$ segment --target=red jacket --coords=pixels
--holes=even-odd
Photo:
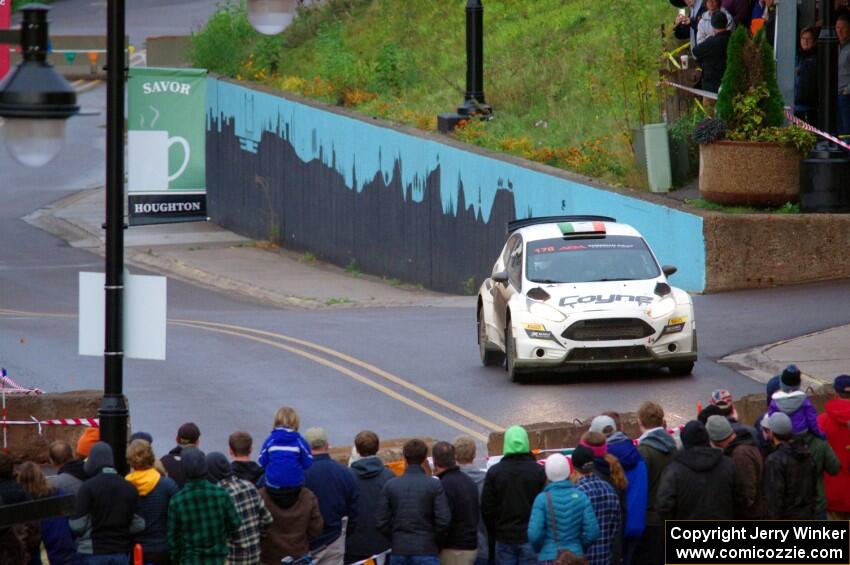
[[[828,401],[825,405],[825,412],[818,416],[818,423],[821,429],[826,435],[827,440],[841,463],[841,469],[835,477],[824,473],[824,484],[827,501],[827,509],[836,512],[850,512],[850,400],[836,398]]]

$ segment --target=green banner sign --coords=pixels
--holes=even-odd
[[[206,219],[205,201],[198,196],[206,191],[205,157],[207,71],[202,69],[154,68],[134,67],[129,70],[128,87],[128,123],[127,164],[130,223],[154,223]]]

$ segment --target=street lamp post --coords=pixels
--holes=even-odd
[[[123,327],[124,211],[124,104],[126,71],[124,50],[125,30],[125,0],[109,0],[107,10],[107,66],[106,153],[105,292],[104,394],[99,411],[101,438],[112,447],[116,466],[122,473],[126,468],[126,452],[128,419],[129,413],[123,393]]]
[[[465,10],[466,18],[466,47],[467,61],[466,88],[464,96],[464,101],[457,109],[456,113],[451,112],[438,114],[438,130],[443,133],[450,133],[460,121],[472,118],[476,116],[491,116],[492,108],[485,101],[483,82],[483,66],[484,62],[483,47],[484,26],[483,22],[484,8],[481,0],[468,0]]]
[[[32,4],[22,8],[23,16],[20,30],[0,30],[0,44],[20,45],[23,60],[0,82],[0,118],[6,120],[3,129],[7,147],[14,159],[27,166],[38,167],[50,162],[60,151],[64,142],[66,119],[79,112],[74,89],[47,61],[48,47],[48,27],[47,14],[50,7],[39,4]]]
[[[847,180],[850,176],[850,161],[847,151],[826,140],[821,140],[800,163],[800,203],[802,212],[850,212],[850,190],[847,186]],[[818,40],[817,51],[818,75],[818,127],[825,132],[834,133],[836,128],[837,93],[838,89],[837,71],[838,67],[838,41],[835,29],[834,5],[832,1],[820,1],[822,25]]]

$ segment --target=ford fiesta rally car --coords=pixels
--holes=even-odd
[[[673,266],[661,267],[644,239],[633,227],[603,216],[564,216],[517,220],[508,224],[509,237],[491,273],[479,289],[477,313],[478,339],[481,361],[486,366],[505,365],[510,379],[517,382],[523,373],[535,371],[578,371],[600,369],[667,367],[673,375],[690,375],[697,357],[697,344],[692,300],[687,293],[668,284],[666,278],[677,271]]]

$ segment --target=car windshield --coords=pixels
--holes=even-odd
[[[531,282],[544,283],[576,283],[651,279],[659,276],[659,268],[654,258],[642,238],[629,236],[606,236],[599,238],[560,238],[532,241],[527,244],[527,257],[526,276]]]

